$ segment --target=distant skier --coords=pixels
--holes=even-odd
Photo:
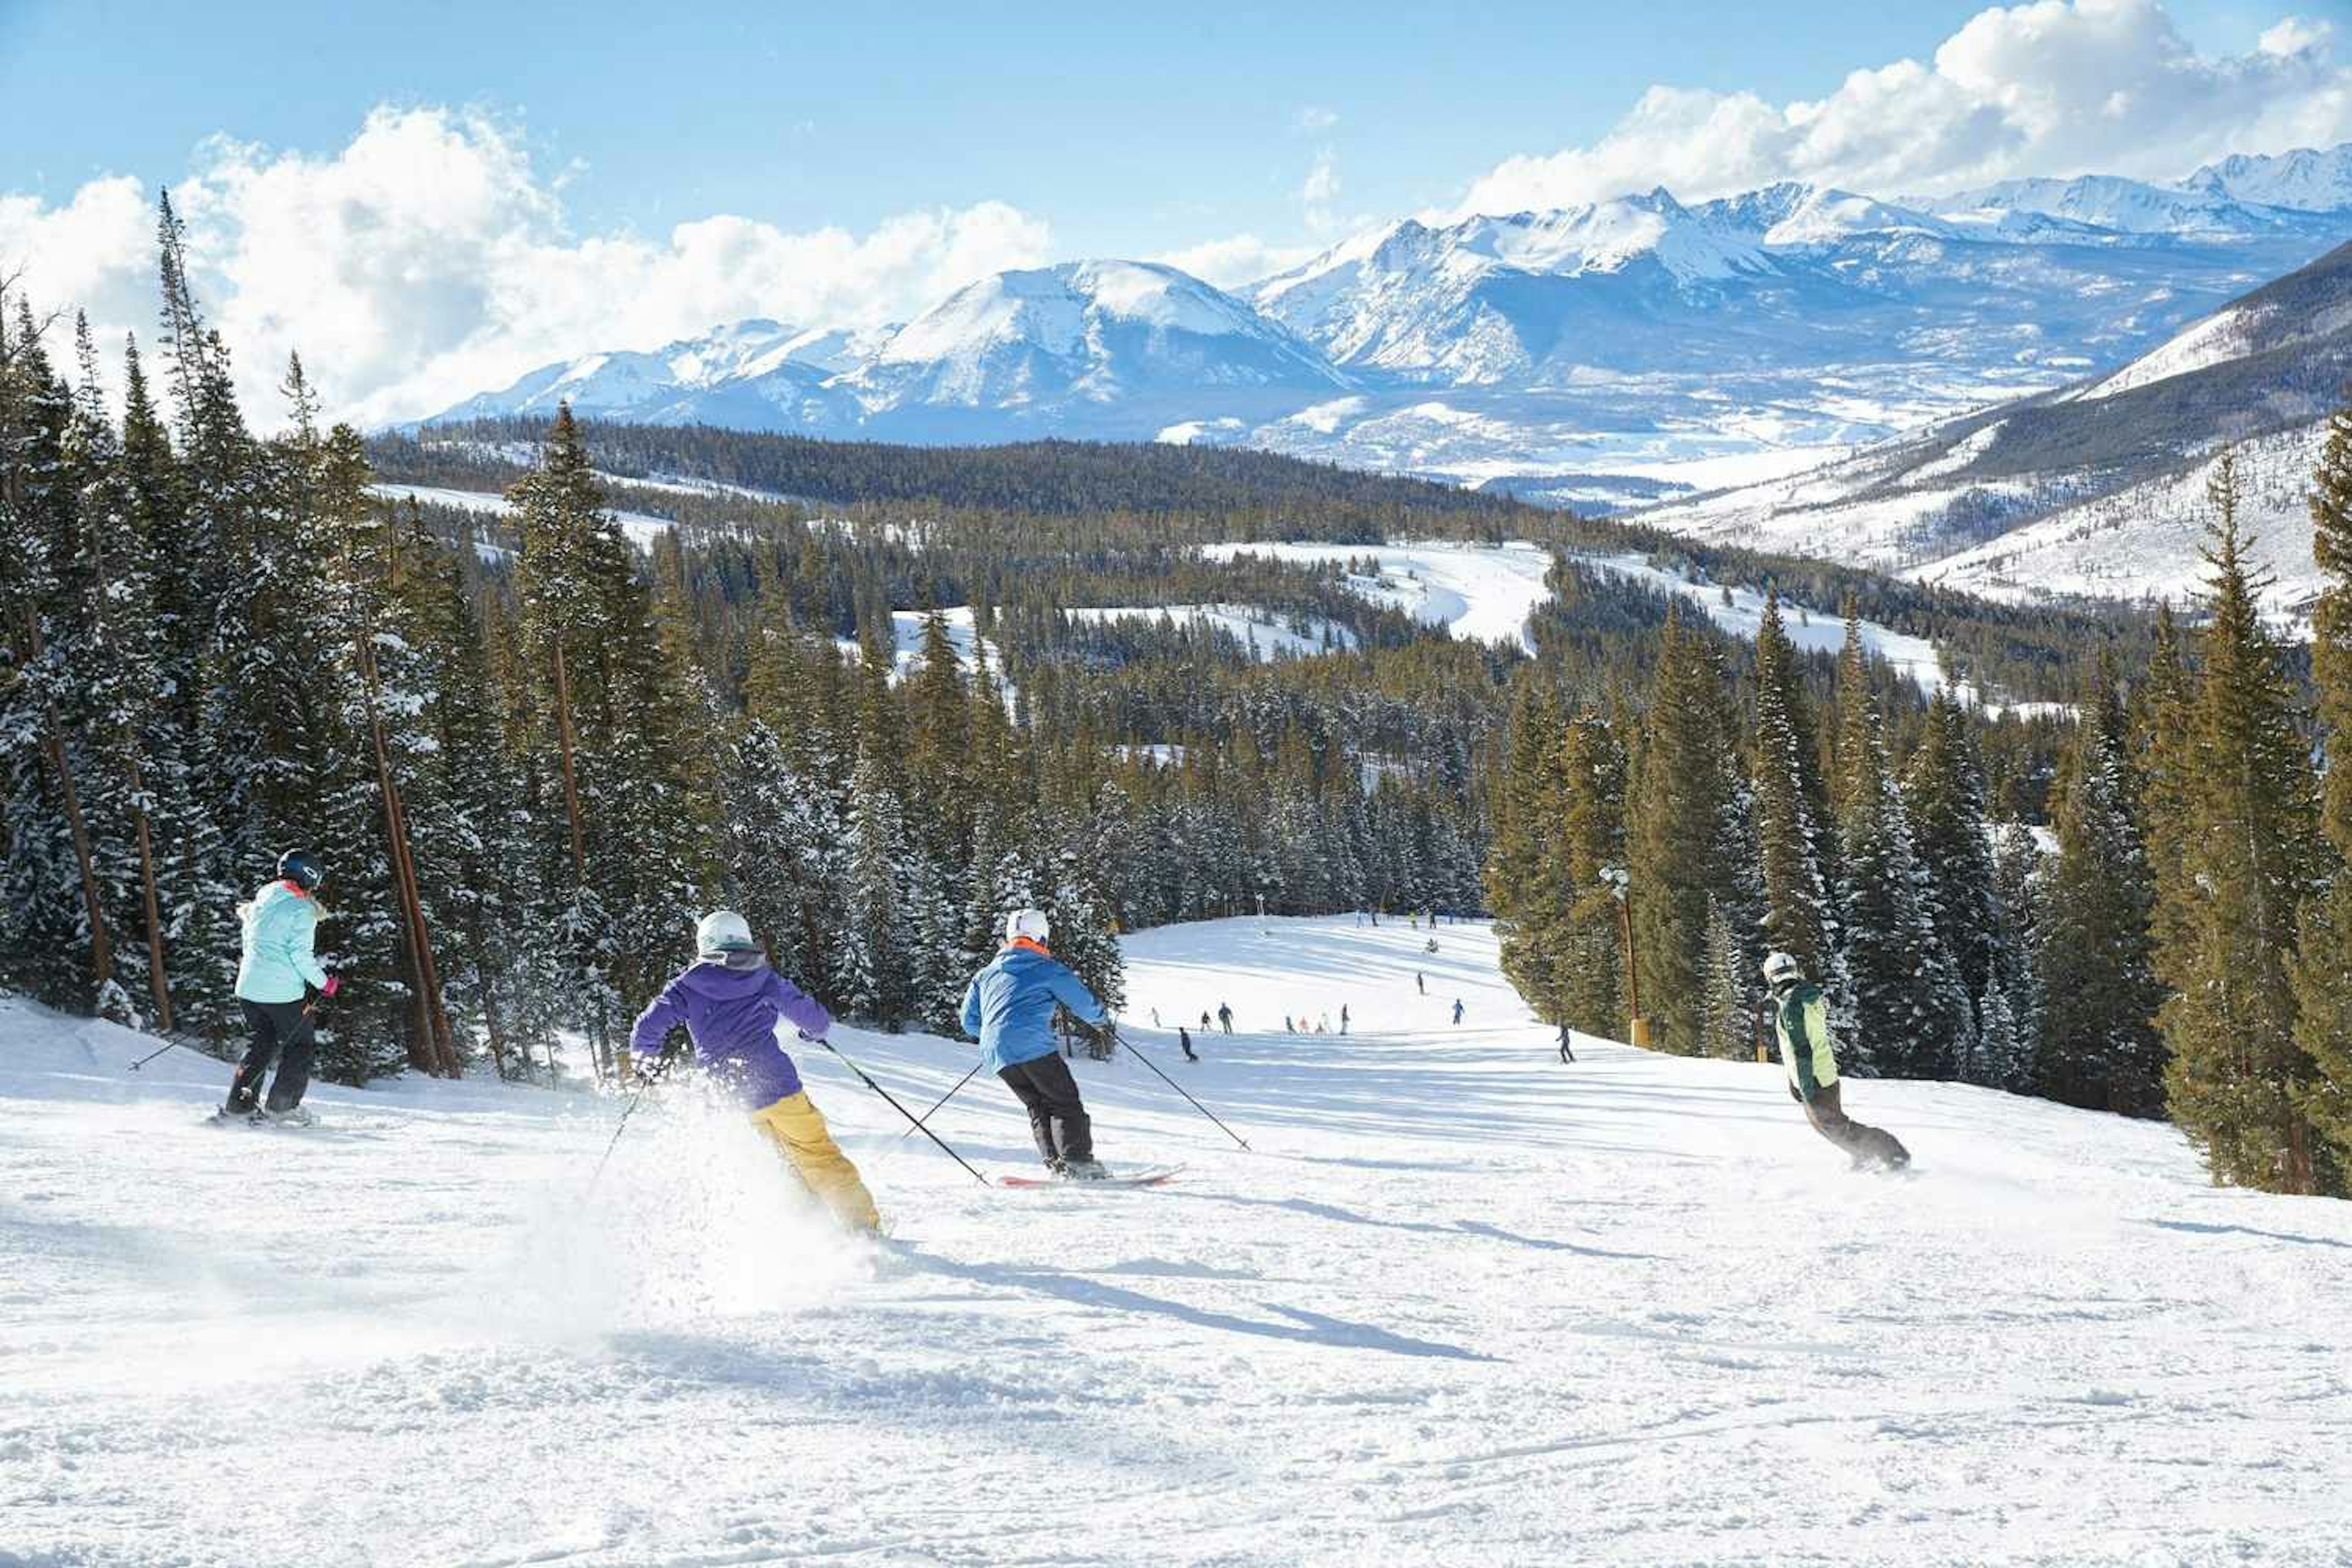
[[[1089,1120],[1070,1069],[1055,1049],[1051,1021],[1057,1002],[1087,1026],[1100,1026],[1108,1021],[1105,1008],[1081,981],[1049,952],[1050,922],[1043,910],[1024,910],[1007,917],[1005,948],[969,983],[961,1011],[962,1027],[980,1040],[983,1064],[992,1068],[1024,1106],[1043,1163],[1052,1173],[1072,1180],[1101,1179],[1109,1173],[1094,1157]]]
[[[1213,1028],[1212,1015],[1205,1009],[1201,1016],[1200,1026],[1205,1034]]]
[[[1155,1030],[1161,1028],[1160,1016],[1158,1009],[1154,1007],[1150,1010],[1152,1022],[1152,1026]]]
[[[1295,1033],[1292,1018],[1290,1015],[1285,1014],[1283,1021],[1284,1033]]]
[[[1465,1011],[1463,1000],[1457,998],[1453,1005],[1452,1014],[1454,1026],[1459,1026],[1463,1021]]]
[[[310,993],[331,998],[340,988],[339,979],[323,970],[312,952],[320,910],[315,896],[324,871],[308,853],[293,849],[278,858],[276,879],[238,909],[243,947],[235,991],[253,1041],[233,1077],[229,1092],[216,1116],[309,1126],[316,1120],[299,1103],[307,1089],[315,1045],[315,1003]],[[259,1090],[275,1060],[277,1068],[265,1101]]]
[[[656,1057],[674,1026],[687,1029],[698,1063],[709,1079],[745,1106],[753,1123],[771,1139],[797,1175],[845,1227],[865,1232],[878,1232],[880,1216],[857,1169],[836,1145],[822,1115],[803,1090],[795,1064],[781,1044],[780,1030],[788,1022],[810,1040],[824,1037],[832,1021],[826,1009],[771,968],[742,914],[720,909],[704,916],[696,929],[698,961],[671,980],[637,1017],[619,1065],[625,1080],[634,1074],[634,1060]]]
[[[1562,1024],[1559,1027],[1558,1052],[1564,1065],[1573,1064],[1576,1059],[1572,1051],[1571,1037],[1571,1030],[1568,1025]]]
[[[1908,1151],[1890,1133],[1850,1120],[1842,1110],[1840,1084],[1822,992],[1805,977],[1801,963],[1789,952],[1774,952],[1767,959],[1762,972],[1774,998],[1776,1037],[1792,1097],[1803,1105],[1812,1128],[1848,1153],[1856,1170],[1875,1164],[1899,1170],[1909,1163]]]
[[[1423,995],[1426,994],[1425,976],[1422,972],[1416,971],[1416,981],[1417,992]]]
[[[1193,1050],[1192,1037],[1188,1029],[1179,1025],[1180,1047],[1187,1062],[1196,1062],[1200,1059]]]
[[[1229,1005],[1221,1003],[1217,1012],[1217,1016],[1223,1033],[1230,1036],[1233,1032],[1233,1021],[1234,1016]],[[1206,1018],[1204,1015],[1203,1026],[1205,1030],[1206,1025]]]
[[[1349,1006],[1343,1003],[1339,1016],[1339,1034],[1344,1037],[1349,1033],[1351,1016]]]

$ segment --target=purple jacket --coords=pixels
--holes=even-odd
[[[782,1022],[788,1021],[812,1038],[824,1036],[832,1021],[826,1010],[771,969],[763,960],[740,970],[718,962],[698,962],[671,981],[637,1018],[629,1039],[632,1054],[646,1058],[658,1053],[671,1027],[683,1024],[693,1041],[698,1063],[715,1079],[752,1107],[763,1107],[801,1091],[797,1069],[778,1038]]]

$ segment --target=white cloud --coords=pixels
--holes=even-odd
[[[1151,258],[1181,269],[1222,289],[1229,289],[1273,276],[1310,259],[1318,252],[1315,247],[1288,247],[1271,245],[1254,234],[1243,234],[1160,255]]]
[[[428,413],[541,363],[600,347],[648,347],[752,314],[812,324],[862,326],[911,314],[982,274],[1046,259],[1047,225],[998,201],[897,216],[860,236],[835,226],[793,233],[740,216],[716,216],[679,225],[658,240],[628,234],[575,236],[567,225],[560,180],[541,173],[509,129],[482,115],[419,109],[375,111],[347,147],[324,157],[215,140],[200,150],[194,175],[173,191],[188,226],[199,298],[232,348],[253,417],[270,424],[287,353],[299,350],[335,416],[373,423]],[[0,271],[20,260],[34,297],[87,308],[110,344],[154,321],[152,193],[117,176],[85,184],[61,207],[25,195],[0,196]]]
[[[2334,59],[2330,27],[2290,16],[2265,32],[2253,53],[2231,57],[2199,56],[2158,0],[2042,0],[1980,12],[1943,42],[1928,64],[1908,59],[1854,72],[1822,100],[1774,104],[1756,95],[1653,86],[1600,142],[1550,154],[1512,157],[1474,183],[1455,212],[1499,213],[1592,201],[1664,184],[1686,199],[1704,199],[1787,177],[1885,195],[1939,193],[2019,174],[2114,173],[2166,180],[2227,153],[2274,152],[2352,139],[2352,71]]]
[[[1332,207],[1341,191],[1335,150],[1325,146],[1318,151],[1298,195],[1307,226],[1318,233],[1327,232],[1337,225]]]
[[[1319,134],[1334,128],[1341,121],[1339,112],[1325,107],[1309,105],[1299,108],[1294,115],[1294,125],[1297,130],[1312,134]]]

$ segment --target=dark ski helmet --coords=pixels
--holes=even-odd
[[[277,873],[279,878],[294,881],[306,891],[314,891],[323,879],[323,868],[306,851],[289,850],[281,855],[277,864]]]

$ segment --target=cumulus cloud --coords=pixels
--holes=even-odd
[[[1310,259],[1318,252],[1313,246],[1290,247],[1270,244],[1255,235],[1247,233],[1211,241],[1153,258],[1222,289],[1230,289],[1273,276]]]
[[[1943,42],[1928,63],[1907,59],[1854,72],[1824,99],[1774,104],[1756,95],[1653,86],[1598,142],[1549,154],[1512,157],[1475,182],[1454,212],[1499,213],[1588,202],[1664,184],[1686,199],[1705,199],[1787,177],[1840,185],[1874,195],[1939,194],[2019,174],[2110,173],[2168,180],[2227,153],[2274,152],[2352,139],[2352,70],[2336,60],[2330,26],[2291,16],[2268,29],[2251,54],[2200,56],[2158,0],[2044,0],[1980,12]]]
[[[899,215],[860,235],[835,226],[793,232],[742,217],[718,215],[677,226],[665,237],[572,232],[558,180],[539,170],[512,130],[488,116],[429,108],[375,111],[347,147],[323,156],[216,140],[200,149],[192,176],[173,190],[187,225],[199,299],[228,342],[260,419],[289,353],[299,351],[337,416],[372,423],[424,415],[541,363],[599,347],[648,347],[753,314],[808,324],[866,326],[910,314],[986,272],[1042,263],[1050,245],[1046,223],[998,201]],[[60,206],[26,195],[0,195],[0,268],[22,264],[30,295],[86,309],[109,341],[154,321],[152,194],[134,180],[115,176],[85,184]]]

